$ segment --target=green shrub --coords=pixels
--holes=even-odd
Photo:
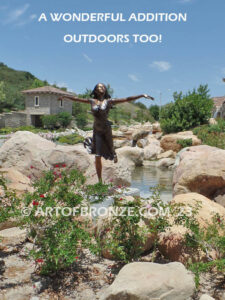
[[[81,136],[75,133],[74,134],[63,136],[62,136],[58,138],[58,142],[63,143],[69,144],[72,145],[79,143],[82,143],[84,140],[85,139]]]
[[[160,108],[158,105],[151,105],[149,108],[149,110],[153,118],[157,121],[159,120],[159,116]]]
[[[193,133],[198,136],[198,138],[202,140],[202,143],[207,145],[217,147],[223,149],[225,149],[225,120],[221,119],[219,119],[217,124],[209,125],[204,125],[194,128]]]
[[[59,112],[61,113],[57,114],[57,117],[59,122],[61,126],[61,127],[65,128],[70,124],[72,119],[72,115],[68,112]]]
[[[47,128],[48,129],[55,129],[53,128],[57,127],[57,123],[59,123],[59,119],[58,119],[57,115],[45,115],[41,116],[41,119],[43,126]]]
[[[86,126],[88,122],[87,115],[85,112],[81,112],[75,116],[76,123],[78,127],[82,129]]]
[[[169,133],[182,131],[187,130],[200,125],[208,123],[208,121],[212,113],[213,102],[208,93],[208,86],[200,85],[198,89],[191,92],[189,91],[185,96],[181,93],[174,93],[174,102],[163,106],[160,112],[160,124],[162,129],[164,133]]]
[[[192,146],[192,138],[188,139],[178,139],[176,142],[182,146],[182,148],[188,147]]]

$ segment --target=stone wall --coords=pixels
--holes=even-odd
[[[38,94],[36,95],[26,95],[26,111],[30,114],[36,114],[34,115],[43,114],[56,114],[61,112],[64,111],[68,112],[72,114],[72,107],[73,101],[69,100],[63,100],[63,105],[64,106],[60,107],[59,95],[49,94]],[[39,106],[34,106],[35,96],[39,96]]]
[[[27,125],[27,116],[25,113],[21,112],[8,112],[10,113],[6,113],[0,114],[0,128],[7,127],[18,127]]]

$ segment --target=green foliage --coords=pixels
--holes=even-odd
[[[5,197],[0,197],[0,223],[12,217],[17,217],[18,223],[26,227],[29,232],[30,237],[34,240],[36,246],[30,251],[30,255],[34,258],[40,270],[41,274],[48,274],[69,266],[74,263],[80,262],[83,249],[89,248],[94,253],[98,253],[98,247],[90,233],[89,227],[89,223],[80,217],[81,208],[88,205],[84,201],[83,192],[86,179],[78,170],[73,170],[68,173],[63,170],[65,165],[60,166],[56,165],[55,169],[44,173],[44,176],[33,184],[34,191],[25,193],[22,197],[17,197],[14,191],[8,191],[5,179],[0,177],[0,186],[4,189]],[[26,211],[30,213],[25,215]],[[68,211],[73,213],[68,214]]]
[[[151,105],[149,108],[149,110],[153,118],[157,121],[159,120],[159,116],[160,108],[158,105]]]
[[[213,102],[208,93],[209,93],[208,86],[206,85],[200,85],[198,89],[193,89],[193,91],[188,93],[184,95],[181,93],[174,93],[174,103],[170,103],[162,107],[160,114],[160,121],[161,127],[164,133],[168,133],[177,132],[190,129],[197,126],[208,123],[208,121],[211,115],[213,106]]]
[[[41,115],[41,120],[44,127],[48,129],[52,129],[56,128],[59,123],[59,121],[57,115],[43,115],[42,117]]]
[[[136,102],[133,104],[142,109],[147,109],[146,105],[141,102]]]
[[[5,89],[5,85],[3,81],[0,81],[0,109],[2,112],[2,108],[4,103],[6,99]]]
[[[81,136],[75,133],[73,134],[64,136],[60,136],[58,139],[58,142],[63,143],[69,144],[72,145],[79,143],[82,143],[84,140],[85,139]]]
[[[179,139],[176,141],[178,145],[179,143],[182,147],[183,148],[192,146],[192,138],[188,139]]]
[[[76,123],[78,127],[82,129],[88,124],[87,117],[87,113],[83,112],[81,112],[75,116]]]
[[[72,119],[72,117],[70,113],[66,112],[60,112],[60,113],[53,115],[45,115],[41,116],[41,120],[44,127],[48,129],[52,129],[62,127],[64,128],[68,126],[70,123]]]
[[[45,86],[49,85],[47,81],[42,81],[36,78],[35,78],[31,86],[31,88],[36,88]]]
[[[66,128],[70,123],[72,119],[72,115],[68,112],[59,112],[61,113],[57,114],[58,120],[61,126],[61,127]]]
[[[199,139],[201,139],[202,143],[207,145],[217,147],[223,149],[225,149],[225,120],[221,119],[218,119],[217,124],[211,125],[204,125],[194,128],[193,133],[198,136]]]

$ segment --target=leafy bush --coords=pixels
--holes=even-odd
[[[43,126],[47,128],[48,129],[55,129],[53,128],[57,127],[58,119],[57,115],[43,115],[42,117],[41,115],[41,119]]]
[[[72,119],[72,115],[68,112],[59,112],[61,113],[57,114],[57,117],[59,122],[61,126],[61,127],[66,128],[70,123]]]
[[[151,105],[149,108],[149,110],[153,118],[157,121],[159,120],[159,116],[160,108],[158,105]]]
[[[39,267],[41,274],[47,274],[57,271],[81,260],[83,249],[89,248],[92,252],[97,254],[99,250],[96,242],[90,231],[90,218],[81,216],[81,210],[83,207],[88,208],[88,203],[84,196],[84,191],[86,195],[90,194],[91,190],[86,188],[85,183],[86,179],[80,171],[74,169],[68,173],[63,169],[67,165],[56,165],[54,169],[44,173],[44,176],[33,184],[34,192],[27,192],[19,198],[13,191],[8,190],[4,178],[0,178],[0,186],[4,189],[5,197],[0,198],[0,222],[6,221],[8,218],[17,217],[18,223],[27,227],[30,236],[36,245],[30,252],[31,257],[33,257]],[[96,189],[106,191],[107,187],[99,187],[100,183]],[[69,210],[73,212],[68,215]],[[65,209],[65,214],[61,212]]]
[[[59,137],[58,140],[60,143],[64,143],[72,145],[79,143],[82,143],[84,140],[85,139],[81,136],[75,133],[73,134]]]
[[[87,114],[85,112],[81,112],[75,116],[76,123],[79,128],[83,129],[87,124],[88,123],[87,118]]]
[[[192,146],[192,138],[188,139],[178,139],[176,142],[182,146],[182,148],[188,147]]]
[[[194,128],[193,133],[198,136],[198,138],[202,140],[202,143],[207,145],[217,147],[223,149],[225,149],[225,120],[221,119],[219,119],[217,124],[209,125],[204,125]]]
[[[200,85],[196,91],[194,88],[192,92],[189,91],[185,96],[181,93],[174,93],[174,103],[170,103],[162,107],[160,114],[160,124],[162,129],[164,133],[168,133],[177,132],[190,129],[197,126],[208,123],[208,121],[212,113],[213,102],[208,93],[209,91],[207,85]]]

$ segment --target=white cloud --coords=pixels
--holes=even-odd
[[[35,14],[31,14],[33,15],[30,15],[29,19],[32,20],[36,19],[37,17],[37,15]]]
[[[87,55],[88,54],[83,53],[83,57],[86,58],[84,59],[90,63],[92,63],[93,60]]]
[[[224,68],[223,67],[221,71],[223,75],[225,75],[225,67]]]
[[[139,82],[140,81],[136,75],[132,74],[128,74],[128,76],[131,80],[135,82]]]
[[[162,72],[168,71],[171,67],[171,64],[169,62],[165,61],[154,61],[153,63],[149,65],[150,67],[155,68],[159,71]]]
[[[29,4],[25,4],[25,5],[21,7],[10,12],[8,16],[7,20],[4,21],[4,24],[8,24],[16,22],[21,18],[19,17],[22,17],[29,7],[30,6]]]

